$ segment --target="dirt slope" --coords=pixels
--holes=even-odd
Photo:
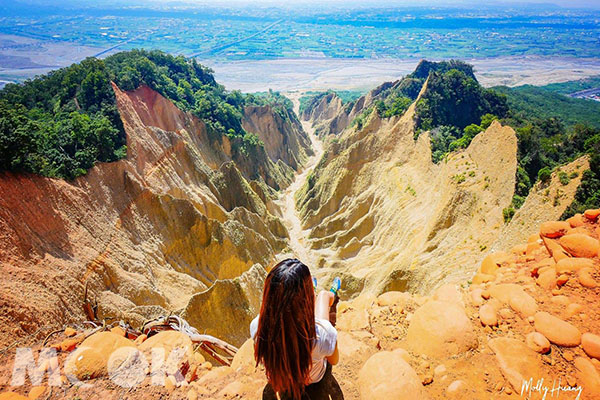
[[[267,267],[275,255],[286,247],[287,230],[275,215],[274,191],[289,184],[296,168],[305,160],[304,133],[283,123],[263,134],[284,136],[288,142],[295,141],[299,146],[281,150],[270,158],[264,151],[250,158],[237,151],[228,138],[210,139],[202,121],[177,109],[172,103],[147,87],[125,93],[115,87],[118,107],[127,133],[128,157],[118,162],[97,165],[86,175],[71,182],[21,174],[1,174],[0,179],[0,259],[3,279],[0,285],[0,347],[29,335],[76,320],[84,320],[82,304],[85,287],[89,286],[89,299],[98,301],[100,317],[123,318],[135,325],[161,311],[182,309],[194,294],[207,289],[216,279],[235,279],[257,262]],[[277,159],[278,154],[285,154],[287,159]],[[269,147],[277,151],[277,143]],[[287,131],[277,132],[283,126]]]

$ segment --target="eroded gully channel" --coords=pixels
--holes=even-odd
[[[302,224],[295,203],[295,194],[302,188],[311,172],[313,171],[323,154],[323,142],[315,135],[315,131],[310,122],[301,120],[302,127],[309,137],[314,154],[308,159],[303,168],[296,176],[292,184],[285,189],[278,200],[275,203],[281,208],[281,218],[289,233],[289,246],[290,250],[277,256],[278,260],[289,257],[296,257],[310,267],[314,274],[317,267],[317,263],[322,251],[311,249],[309,245],[308,237],[310,230],[306,230],[302,228]],[[299,117],[299,93],[286,94],[292,101],[294,105],[294,110]]]

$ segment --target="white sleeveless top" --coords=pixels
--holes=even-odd
[[[324,376],[326,369],[326,358],[332,355],[335,351],[337,340],[337,331],[328,320],[319,319],[315,318],[316,332],[316,341],[312,351],[312,365],[310,371],[308,384],[319,382]],[[252,339],[255,339],[258,327],[259,315],[253,319],[250,325],[250,334]]]

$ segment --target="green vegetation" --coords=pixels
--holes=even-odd
[[[454,126],[463,130],[469,125],[479,123],[483,115],[492,114],[502,118],[508,114],[508,107],[505,97],[482,87],[473,77],[461,70],[451,69],[450,71],[441,73],[435,71],[430,73],[427,90],[417,104],[416,110],[418,127],[427,130],[440,126]]]
[[[244,101],[245,105],[266,106],[270,106],[274,113],[275,113],[281,117],[283,121],[290,122],[295,122],[299,123],[297,116],[293,109],[293,104],[291,100],[283,95],[279,92],[270,89],[266,92],[259,92],[245,95]]]
[[[515,208],[519,208],[522,201],[517,200],[526,197],[536,180],[545,183],[549,181],[552,171],[560,165],[569,162],[586,153],[593,154],[594,150],[600,143],[600,129],[594,128],[582,124],[566,127],[558,118],[538,119],[527,121],[508,119],[503,122],[515,127],[518,139],[518,165],[514,204]],[[559,179],[563,185],[568,184],[571,178],[565,173],[559,174]]]
[[[481,117],[481,121],[479,125],[475,124],[468,125],[462,132],[456,126],[441,126],[436,128],[431,131],[431,139],[432,159],[434,163],[438,163],[447,156],[448,153],[459,149],[466,148],[477,134],[488,128],[497,117],[491,114],[486,114]]]
[[[55,71],[43,77],[28,81],[24,85],[9,84],[0,93],[0,170],[22,171],[40,174],[45,176],[71,179],[84,173],[97,161],[108,162],[124,157],[126,153],[124,130],[117,110],[114,94],[110,84],[110,75],[103,61],[92,59],[86,59],[82,63]]]
[[[577,213],[582,213],[587,209],[597,208],[600,203],[600,143],[596,143],[593,149],[590,149],[590,169],[583,172],[581,183],[577,189],[574,200],[566,209],[562,216],[563,219],[568,218]]]
[[[558,173],[559,181],[560,181],[562,185],[568,185],[570,181],[570,179],[567,173],[563,171],[559,171]]]
[[[324,97],[331,94],[334,94],[338,96],[342,102],[348,109],[352,107],[357,99],[366,93],[364,91],[350,90],[329,90],[324,92],[312,91],[308,91],[303,94],[300,98],[299,113],[301,114],[308,108],[312,108]]]
[[[503,87],[496,87],[492,89],[506,96],[509,105],[511,110],[511,115],[513,119],[522,120],[557,118],[568,127],[583,122],[589,125],[600,128],[600,102],[591,100],[572,98],[566,96],[560,93],[547,89],[548,87],[538,87],[526,85],[514,88]]]
[[[595,76],[580,80],[558,83],[554,83],[539,87],[542,89],[565,95],[589,89],[592,89],[600,87],[600,75]]]
[[[361,113],[354,118],[351,123],[351,126],[355,126],[358,130],[362,129],[369,117],[373,111],[373,105],[362,110]]]
[[[110,81],[115,82],[122,90],[133,90],[142,85],[147,85],[175,103],[181,109],[189,111],[204,121],[211,138],[226,135],[233,139],[234,151],[239,151],[246,156],[253,155],[262,144],[256,135],[244,131],[241,125],[243,106],[247,104],[272,105],[285,119],[292,118],[291,101],[276,93],[270,92],[262,96],[244,96],[239,91],[227,92],[222,85],[216,83],[210,69],[181,56],[175,57],[159,51],[134,50],[115,54],[103,60],[89,58],[80,63],[53,72],[20,85],[9,84],[0,93],[0,170],[29,172],[51,177],[72,179],[83,174],[97,162],[115,161],[126,156],[125,136]]]

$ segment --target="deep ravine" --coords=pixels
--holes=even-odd
[[[286,257],[293,257],[298,258],[314,270],[316,267],[319,256],[319,251],[311,249],[308,243],[308,238],[309,230],[302,229],[302,224],[296,208],[295,200],[295,196],[305,183],[308,177],[315,167],[323,155],[323,142],[315,135],[315,131],[310,122],[306,121],[301,121],[303,128],[310,138],[311,144],[315,154],[308,159],[303,169],[296,176],[292,184],[282,193],[280,198],[275,202],[281,209],[281,218],[289,233],[290,238],[289,243],[290,251],[278,255],[277,259],[282,259]],[[294,110],[299,116],[299,103],[300,93],[292,93],[287,95],[292,101],[294,105]]]

